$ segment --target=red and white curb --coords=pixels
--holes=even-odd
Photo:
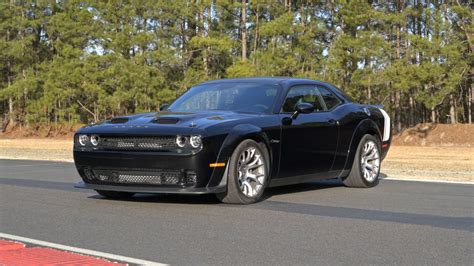
[[[133,258],[97,251],[73,247],[44,241],[3,233],[0,233],[0,265],[67,265],[114,265],[114,266],[131,264],[138,265],[168,265],[161,263]]]

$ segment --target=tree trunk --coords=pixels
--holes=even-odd
[[[209,75],[209,64],[208,55],[207,50],[208,52],[208,48],[207,46],[204,50],[203,48],[202,54],[203,66],[206,77],[210,76]],[[198,16],[199,20],[200,27],[201,26],[199,30],[202,37],[206,36],[206,34],[204,26],[204,17],[205,7],[203,7],[201,11],[200,9]]]
[[[426,120],[427,122],[426,116],[427,118],[427,114],[426,109],[424,105],[421,106],[422,110],[422,118],[421,122],[424,123],[425,123]]]
[[[285,0],[285,9],[289,12],[291,11],[291,7],[292,3],[291,0]]]
[[[254,42],[253,47],[253,55],[252,62],[254,66],[256,63],[256,55],[258,43],[259,33],[259,4],[257,3],[255,19],[256,19],[255,26]]]
[[[242,61],[246,61],[247,59],[247,24],[247,0],[242,0],[241,15],[241,53]]]
[[[11,95],[8,99],[9,113],[8,112],[9,123],[12,127],[14,122],[13,113],[13,99]],[[7,78],[7,87],[10,87],[11,85],[11,78],[10,74],[11,70],[11,62],[9,58],[7,61],[7,74],[6,72]],[[8,28],[6,34],[6,38],[7,44],[10,40],[10,31]],[[10,7],[11,9],[14,4],[14,1],[10,1]]]
[[[474,92],[472,85],[473,84],[469,84],[468,91],[468,120],[469,124],[472,124],[472,120],[473,106],[472,104],[474,95],[473,96]]]
[[[371,90],[370,83],[367,88],[367,94],[368,100],[368,104],[371,104]]]
[[[9,119],[10,121],[9,123],[12,127],[14,124],[13,107],[13,98],[11,97],[8,98],[9,110]]]
[[[401,55],[401,25],[397,23],[396,32],[397,37],[396,38],[396,43],[397,59],[400,59]],[[401,14],[402,8],[403,1],[399,0],[397,0],[397,12]]]
[[[400,92],[398,89],[395,93],[395,116],[397,132],[400,133],[402,128],[401,117],[401,112],[400,99],[401,97]]]
[[[453,94],[450,94],[449,99],[450,97],[450,122],[451,124],[455,124],[457,123],[456,118],[455,106],[455,102]]]

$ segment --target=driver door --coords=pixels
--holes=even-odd
[[[339,125],[328,110],[319,90],[316,85],[299,85],[293,87],[289,90],[281,110],[280,117],[282,134],[281,141],[281,156],[279,173],[278,178],[286,179],[295,178],[299,182],[312,179],[327,178],[327,174],[331,169],[334,159],[337,146]],[[303,102],[312,103],[314,107],[314,112],[309,114],[299,114],[294,120],[287,120],[294,111],[297,104]]]

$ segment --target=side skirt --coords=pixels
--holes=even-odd
[[[289,185],[303,183],[313,181],[323,180],[337,178],[340,172],[341,171],[332,171],[320,176],[314,175],[307,175],[297,176],[285,178],[276,178],[271,180],[269,186],[270,187],[275,187]]]

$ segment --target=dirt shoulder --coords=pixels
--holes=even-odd
[[[451,181],[466,182],[474,182],[474,147],[430,147],[408,146],[392,146],[386,158],[382,164],[382,173],[390,178],[416,180],[422,179],[427,180]]]
[[[442,147],[474,147],[474,124],[438,124],[426,123],[424,124],[419,124],[411,128],[406,129],[402,132],[393,136],[392,144],[398,146],[419,146]]]
[[[42,139],[31,138],[25,139],[10,139],[0,138],[0,159],[16,159],[39,160],[45,160],[58,161],[73,162],[72,148],[73,146],[72,140],[59,140],[42,138]]]
[[[392,146],[387,157],[382,164],[382,176],[398,179],[417,180],[458,181],[465,182],[474,182],[474,147],[436,147],[404,146]],[[9,159],[46,160],[73,162],[72,149],[72,140],[38,139],[6,139],[4,138],[0,140],[0,158]]]

